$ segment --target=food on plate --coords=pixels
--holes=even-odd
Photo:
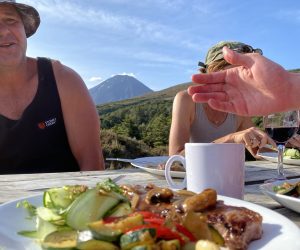
[[[247,249],[248,244],[253,240],[261,238],[262,234],[262,218],[259,214],[244,207],[237,207],[225,205],[222,201],[217,201],[217,195],[215,190],[210,189],[204,190],[202,193],[196,194],[187,190],[173,191],[167,188],[161,188],[150,184],[145,187],[141,186],[132,187],[124,184],[122,187],[125,191],[125,195],[131,200],[133,208],[137,210],[146,210],[162,216],[168,221],[172,221],[184,226],[188,230],[198,239],[206,239],[227,247],[230,249]]]
[[[284,159],[300,159],[300,151],[298,149],[294,148],[286,148],[284,152]]]
[[[279,194],[281,194],[295,197],[299,197],[300,195],[300,181],[295,183],[284,182],[283,184],[274,186],[273,189],[273,191]]]
[[[176,171],[185,172],[185,168],[183,166],[180,162],[176,162],[176,160],[171,167],[171,171]],[[157,165],[157,169],[162,170],[166,169],[165,168],[165,166],[166,162],[162,163],[161,163]]]
[[[211,250],[225,249],[242,250],[246,249],[251,241],[261,238],[262,234],[262,217],[257,213],[246,208],[225,205],[223,201],[217,200],[216,190],[208,189],[198,194],[185,190],[174,191],[167,188],[163,188],[150,184],[144,186],[118,185],[109,179],[91,188],[80,185],[48,189],[43,195],[43,206],[36,207],[25,201],[17,205],[26,208],[32,219],[36,220],[36,228],[32,231],[22,231],[18,234],[37,239],[43,249],[61,249],[142,250]]]

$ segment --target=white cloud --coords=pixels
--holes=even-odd
[[[102,77],[99,77],[95,76],[88,79],[89,82],[102,81],[103,80]]]
[[[117,32],[117,35],[131,37],[134,35],[137,40],[141,39],[147,42],[161,43],[178,45],[192,49],[193,49],[200,45],[195,43],[192,40],[188,39],[186,34],[179,29],[162,24],[158,21],[150,21],[145,18],[140,18],[133,15],[134,11],[130,13],[130,16],[112,12],[101,8],[97,8],[91,5],[83,7],[73,2],[65,0],[66,1],[56,0],[41,0],[37,2],[33,0],[25,0],[26,3],[31,5],[38,9],[42,17],[46,16],[58,22],[71,25],[81,26],[85,28],[96,29],[97,31],[101,30],[103,34],[104,30],[111,32]],[[169,0],[165,0],[161,3],[166,6],[178,4],[183,1],[179,0],[174,2]]]
[[[135,77],[136,79],[136,75],[134,73],[130,73],[122,72],[124,73],[120,73],[113,75],[112,76],[112,77],[116,75],[129,75],[127,76]]]

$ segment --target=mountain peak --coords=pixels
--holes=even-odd
[[[92,88],[89,91],[95,104],[101,104],[116,101],[127,99],[139,96],[153,91],[141,82],[134,77],[127,75],[116,75],[111,77]]]

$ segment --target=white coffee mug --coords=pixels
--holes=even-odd
[[[186,188],[191,191],[198,193],[202,192],[205,188],[212,188],[216,190],[218,194],[235,198],[243,199],[244,193],[244,175],[245,149],[244,144],[230,143],[185,143],[185,157],[178,155],[171,156],[166,163],[165,168],[165,176],[169,186],[174,189],[181,189]],[[175,183],[172,178],[170,172],[173,161],[177,161],[181,162],[186,170],[186,176],[182,183]]]

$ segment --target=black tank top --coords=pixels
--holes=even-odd
[[[38,70],[38,85],[37,92],[31,104],[25,110],[19,120],[12,120],[7,118],[0,114],[0,174],[34,173],[49,172],[76,171],[80,170],[78,164],[71,151],[67,137],[62,113],[61,104],[50,59],[42,58],[38,58],[37,64]]]

